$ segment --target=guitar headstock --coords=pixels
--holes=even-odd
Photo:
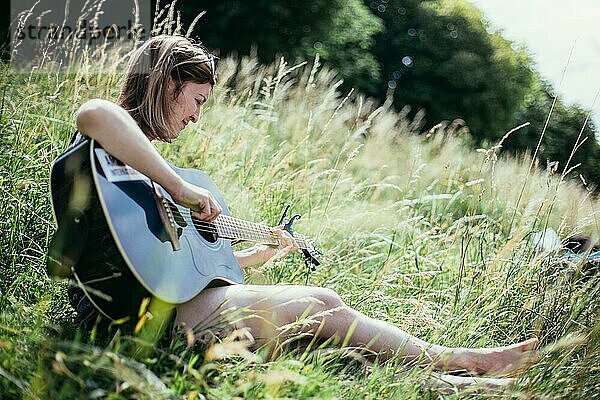
[[[321,264],[320,258],[322,254],[316,247],[312,240],[302,235],[298,235],[301,236],[305,246],[302,246],[301,249],[303,257],[306,263],[311,265],[313,268]]]
[[[294,221],[302,217],[298,214],[292,216],[287,223],[283,224],[283,229],[290,233],[290,234],[296,238],[300,246],[305,263],[310,266],[313,271],[316,266],[320,266],[320,257],[322,254],[315,246],[313,241],[305,236],[295,233],[292,228]],[[282,225],[289,209],[291,205],[287,204],[277,226]]]

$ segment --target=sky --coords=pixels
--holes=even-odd
[[[576,103],[588,110],[592,107],[596,93],[600,88],[600,0],[469,0],[482,11],[493,28],[501,30],[504,37],[514,42],[525,45],[536,64],[536,68],[542,76],[553,84],[563,102],[570,104]],[[593,118],[596,126],[600,128],[600,97],[593,108]],[[573,52],[561,86],[560,82],[572,48]]]

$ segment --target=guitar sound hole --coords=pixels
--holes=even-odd
[[[176,223],[179,227],[185,227],[188,225],[187,224],[184,218],[181,214],[179,209],[175,206],[171,208],[174,219]]]
[[[192,217],[193,224],[197,232],[208,242],[213,243],[217,241],[218,237],[216,228],[214,224],[202,221]]]

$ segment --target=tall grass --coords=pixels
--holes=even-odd
[[[324,264],[310,275],[297,256],[249,272],[248,282],[310,284],[334,288],[348,304],[373,317],[383,319],[425,339],[449,346],[503,345],[537,335],[543,343],[543,360],[520,378],[516,387],[502,394],[508,397],[592,398],[600,393],[600,328],[597,317],[598,276],[583,274],[581,265],[560,260],[560,252],[537,255],[527,241],[532,232],[551,226],[563,237],[573,234],[599,235],[598,201],[585,187],[538,168],[525,180],[532,159],[499,157],[497,147],[475,151],[466,145],[466,132],[458,124],[442,124],[428,134],[420,134],[421,123],[393,110],[388,104],[378,107],[357,93],[341,93],[334,73],[319,65],[318,59],[302,65],[288,65],[283,59],[265,67],[252,58],[222,60],[219,81],[199,123],[186,129],[173,145],[158,145],[163,155],[178,165],[203,169],[218,182],[235,216],[274,225],[285,203],[303,215],[295,229],[315,238],[324,252]],[[75,397],[146,398],[280,398],[439,398],[439,394],[420,385],[426,372],[413,371],[398,379],[399,367],[391,364],[368,367],[338,352],[287,352],[273,360],[260,351],[258,361],[224,342],[225,358],[206,357],[206,345],[189,348],[180,339],[166,340],[140,356],[139,339],[118,333],[105,342],[75,329],[65,293],[66,284],[47,278],[43,260],[54,225],[49,198],[48,177],[52,160],[66,148],[74,127],[73,113],[82,102],[95,96],[115,100],[124,58],[109,55],[100,66],[88,59],[66,71],[18,73],[3,65],[1,85],[0,192],[4,200],[0,212],[2,257],[0,291],[0,390],[6,398],[71,398]],[[457,397],[499,395],[480,393],[459,393]]]

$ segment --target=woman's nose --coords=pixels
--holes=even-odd
[[[198,121],[200,114],[200,106],[197,105],[193,113],[190,117],[191,121],[194,123],[196,123]]]

